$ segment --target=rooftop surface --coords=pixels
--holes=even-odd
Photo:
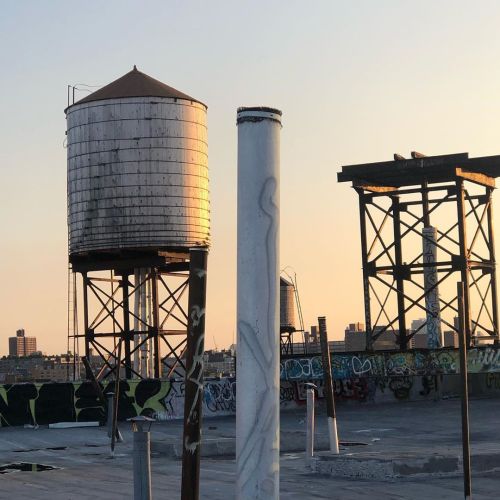
[[[420,184],[424,182],[433,183],[444,182],[460,178],[494,186],[494,179],[500,176],[500,155],[483,157],[469,158],[468,152],[448,155],[421,157],[406,159],[402,158],[390,161],[343,166],[342,171],[338,173],[338,182],[347,182],[352,181],[354,186],[366,186],[400,187]]]
[[[0,455],[2,463],[25,462],[55,466],[61,468],[43,472],[14,472],[0,475],[0,498],[65,500],[72,499],[133,499],[132,458],[132,438],[128,423],[121,423],[125,442],[117,444],[115,459],[111,459],[105,428],[49,429],[0,428]],[[337,418],[341,440],[364,445],[341,447],[341,453],[347,456],[378,455],[384,460],[409,452],[426,457],[437,454],[456,456],[461,453],[459,400],[444,400],[437,402],[419,402],[383,404],[343,404],[338,406]],[[405,478],[392,481],[349,479],[312,474],[305,466],[303,451],[288,451],[281,454],[280,498],[285,500],[300,499],[430,499],[449,500],[462,498],[462,476],[447,477]],[[169,450],[169,445],[181,445],[182,421],[171,421],[152,425],[152,472],[153,498],[180,499],[181,462]],[[500,401],[496,399],[470,400],[472,463],[474,472],[477,454],[500,454],[500,436],[497,429]],[[233,455],[220,452],[201,460],[201,499],[217,500],[235,498],[235,463]],[[281,448],[291,449],[304,447],[305,436],[304,409],[281,414]],[[214,443],[234,442],[235,430],[234,417],[204,419],[204,455],[208,454]],[[497,499],[500,486],[499,473],[472,473],[473,499]],[[323,448],[327,438],[326,416],[320,407],[316,419],[318,448]]]

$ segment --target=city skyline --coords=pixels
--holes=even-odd
[[[236,228],[236,107],[263,103],[283,110],[281,177],[281,269],[290,266],[297,275],[306,328],[325,314],[331,339],[340,339],[345,326],[354,321],[364,322],[357,198],[349,187],[337,184],[336,175],[342,165],[390,159],[394,151],[406,155],[413,149],[434,155],[468,150],[473,157],[498,153],[497,140],[500,77],[493,63],[500,50],[500,39],[493,30],[500,8],[495,2],[483,2],[481,11],[463,2],[443,3],[432,8],[393,2],[345,4],[318,1],[313,7],[290,1],[285,11],[279,4],[259,2],[246,6],[222,3],[219,10],[199,2],[182,5],[156,1],[137,23],[135,2],[113,2],[68,8],[58,0],[47,5],[17,4],[5,6],[2,20],[0,61],[6,72],[0,87],[7,99],[0,128],[2,135],[2,258],[0,268],[5,283],[0,292],[1,315],[0,330],[6,339],[22,327],[37,339],[43,351],[53,353],[66,351],[67,297],[66,154],[64,147],[66,84],[104,85],[130,70],[134,64],[147,73],[207,103],[212,230],[212,246],[209,258],[206,347],[232,344],[235,330]],[[0,344],[0,356],[8,353],[6,342]],[[89,37],[88,33],[106,33],[106,37]]]

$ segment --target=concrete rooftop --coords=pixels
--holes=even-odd
[[[41,472],[14,472],[0,475],[0,498],[65,500],[74,499],[132,499],[132,438],[129,425],[122,423],[121,428],[126,442],[117,444],[115,459],[110,457],[106,428],[52,429],[41,427],[37,429],[0,428],[0,462],[4,464],[16,462],[38,463],[60,467],[56,470]],[[424,458],[434,454],[457,457],[461,452],[459,399],[435,402],[418,402],[383,404],[346,404],[338,406],[338,422],[341,441],[360,442],[367,444],[343,447],[341,454],[350,457],[378,456],[384,460],[410,453]],[[437,499],[442,500],[462,498],[462,478],[459,474],[449,477],[407,477],[395,480],[361,480],[313,474],[304,466],[304,452],[295,450],[303,449],[305,437],[304,409],[281,413],[282,450],[281,463],[281,499]],[[234,451],[235,422],[233,417],[204,419],[204,454],[213,455],[202,459],[201,499],[234,499],[235,470]],[[182,433],[182,421],[172,421],[152,424],[152,455],[153,498],[180,499],[181,463],[177,457]],[[494,463],[500,455],[500,435],[498,431],[500,399],[477,399],[470,402],[471,425],[472,465],[479,463],[478,456],[486,454]],[[499,473],[472,472],[473,499],[497,499],[500,486]],[[320,407],[317,413],[317,445],[323,449],[326,442],[326,416]]]

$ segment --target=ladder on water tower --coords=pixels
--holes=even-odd
[[[73,355],[73,362],[70,376],[69,366],[68,367],[68,380],[78,380],[80,377],[80,368],[78,333],[77,301],[76,292],[76,276],[72,268],[71,263],[68,263],[68,277],[67,286],[68,298],[67,302],[68,306],[67,317],[67,352],[71,351]]]

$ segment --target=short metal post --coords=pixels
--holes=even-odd
[[[461,399],[462,421],[463,468],[464,480],[464,496],[465,500],[471,499],[471,472],[470,449],[469,424],[468,401],[468,384],[467,361],[467,336],[465,319],[464,296],[464,284],[460,281],[457,285],[458,308],[460,325],[459,332],[460,375],[461,379]]]
[[[328,343],[326,323],[326,317],[319,317],[318,319],[320,339],[322,354],[322,359],[324,378],[324,385],[327,407],[327,413],[330,451],[335,454],[339,454],[339,445],[336,418],[336,413],[334,395],[333,380],[330,353]]]
[[[134,433],[133,444],[133,466],[134,488],[134,500],[152,500],[151,479],[150,444],[150,434],[149,429],[145,432],[143,425],[149,423],[149,428],[154,420],[148,417],[140,416],[127,419],[132,422],[132,429]]]
[[[306,383],[307,389],[307,402],[306,433],[306,465],[310,466],[314,455],[314,439],[315,405],[315,397],[314,388],[316,387],[314,384]]]

